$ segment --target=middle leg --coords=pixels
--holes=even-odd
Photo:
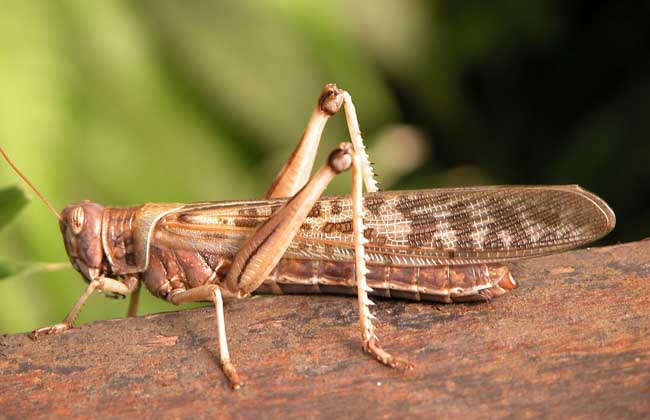
[[[225,327],[225,322],[221,289],[218,285],[210,284],[201,286],[181,292],[171,296],[170,301],[177,306],[186,303],[204,301],[212,301],[215,306],[217,321],[217,330],[220,355],[220,362],[223,370],[230,384],[233,389],[238,389],[243,384],[230,358],[227,342],[227,337]]]

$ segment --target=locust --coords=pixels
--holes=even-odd
[[[488,301],[519,286],[505,262],[564,251],[599,239],[613,229],[616,217],[604,200],[578,186],[493,186],[380,192],[367,153],[350,93],[328,83],[321,93],[299,143],[271,185],[263,200],[157,204],[151,203],[125,208],[108,207],[86,200],[67,206],[59,213],[0,148],[3,157],[56,215],[70,262],[86,281],[87,287],[62,322],[32,331],[33,339],[70,330],[85,301],[96,291],[118,296],[131,295],[127,316],[136,316],[141,284],[154,295],[176,305],[206,300],[214,303],[221,368],[233,389],[243,384],[228,351],[223,301],[249,297],[254,293],[332,293],[357,295],[362,348],[380,362],[392,368],[411,369],[413,364],[384,350],[379,344],[368,295],[442,303]],[[343,108],[352,143],[341,143],[333,150],[322,167],[310,178],[325,123]],[[351,168],[352,184],[350,196],[322,196],[332,178]]]

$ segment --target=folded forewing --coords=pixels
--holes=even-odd
[[[603,200],[578,186],[540,186],[528,187],[504,186],[381,192],[364,195],[367,253],[372,263],[404,266],[451,265],[498,261],[542,255],[565,250],[589,243],[607,234],[615,225],[615,215]],[[270,217],[286,200],[277,200],[201,203],[189,205],[164,218],[157,230],[157,239],[211,252],[234,253],[254,229]],[[294,258],[311,258],[346,261],[353,261],[351,201],[348,196],[329,196],[318,200],[285,255]]]

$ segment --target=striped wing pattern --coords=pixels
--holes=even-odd
[[[364,198],[366,230],[363,235],[368,239],[367,252],[370,262],[395,266],[456,265],[495,262],[542,255],[569,249],[589,243],[607,234],[615,225],[615,215],[603,200],[578,186],[499,186],[403,191],[390,191],[366,194]],[[163,233],[179,240],[191,239],[192,247],[212,252],[234,253],[255,228],[271,216],[286,200],[276,200],[200,203],[186,206],[162,221]],[[353,261],[352,228],[352,206],[349,196],[325,196],[316,203],[286,253],[285,257],[347,261]]]

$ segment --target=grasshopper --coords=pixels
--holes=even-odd
[[[388,367],[411,369],[412,364],[383,350],[375,333],[368,295],[448,303],[454,302],[485,301],[518,287],[504,261],[559,252],[594,241],[608,233],[615,225],[615,214],[603,200],[578,186],[503,186],[379,192],[365,149],[351,95],[330,83],[322,91],[299,144],[276,177],[263,200],[159,204],[147,204],[126,208],[111,208],[86,200],[68,206],[59,214],[0,148],[3,157],[57,216],[70,262],[88,284],[85,290],[62,322],[32,331],[32,338],[69,331],[87,298],[96,291],[122,296],[131,295],[127,316],[136,315],[141,283],[153,294],[176,305],[197,301],[212,301],[215,307],[221,366],[232,388],[239,388],[242,383],[228,352],[223,305],[225,299],[242,299],[254,293],[333,293],[356,294],[358,299],[362,348]],[[328,119],[343,108],[352,143],[340,143],[313,177],[309,178],[322,133]],[[322,196],[323,191],[336,175],[352,168],[352,196]]]

